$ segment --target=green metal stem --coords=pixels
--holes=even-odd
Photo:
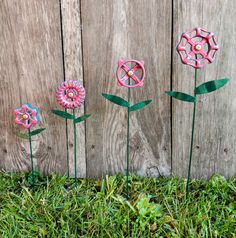
[[[66,124],[66,128],[67,142],[67,178],[71,177],[70,176],[70,173],[69,160],[68,145],[68,121],[69,120],[65,119]],[[68,112],[66,110],[65,108],[65,112]]]
[[[75,181],[77,181],[77,162],[76,147],[76,136],[77,138],[76,131],[76,126],[75,119],[73,121],[74,137],[74,169],[75,177]],[[75,117],[75,109],[73,109],[73,113],[74,119]]]
[[[127,156],[127,160],[126,177],[126,198],[129,199],[129,151],[130,147],[129,149],[130,135],[130,111],[128,107],[127,111],[128,115],[127,116],[127,154],[126,158]],[[128,88],[128,102],[130,105],[130,100],[131,96],[130,92],[130,88]]]
[[[191,141],[190,152],[189,158],[188,175],[186,189],[186,199],[188,199],[189,191],[189,185],[191,177],[191,169],[192,157],[193,149],[194,139],[195,123],[196,113],[197,99],[195,91],[196,91],[196,86],[198,74],[196,73],[198,73],[197,69],[195,69],[195,73],[194,86],[194,98],[195,96],[193,112],[192,125]]]
[[[32,173],[33,187],[35,183],[34,166],[33,159],[32,149],[32,145],[31,132],[29,127],[28,131],[29,141],[30,149],[30,153],[31,167]]]

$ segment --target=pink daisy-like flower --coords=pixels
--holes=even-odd
[[[177,50],[180,56],[183,63],[191,66],[198,69],[199,68],[203,67],[207,64],[211,64],[214,61],[216,53],[219,48],[219,47],[216,42],[214,34],[203,29],[198,27],[191,30],[182,34],[181,39],[177,47]]]
[[[15,122],[17,124],[25,126],[23,127],[27,129],[28,129],[33,125],[37,124],[39,120],[38,115],[38,108],[30,106],[29,104],[22,104],[21,108],[19,108],[15,109],[15,117],[16,115]]]
[[[66,108],[73,109],[77,108],[81,106],[85,100],[85,97],[86,93],[84,88],[78,81],[72,80],[68,80],[61,83],[60,87],[57,88],[56,95],[57,100],[59,104]]]

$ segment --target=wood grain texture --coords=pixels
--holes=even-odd
[[[102,91],[127,98],[127,88],[117,86],[115,74],[119,58],[133,58],[145,61],[147,72],[145,87],[132,90],[132,101],[135,102],[150,98],[154,99],[152,105],[139,112],[132,113],[131,157],[133,170],[140,175],[160,176],[159,172],[164,175],[170,174],[170,103],[168,97],[164,96],[162,91],[170,87],[171,18],[171,1],[148,1],[142,0],[136,1],[132,0],[101,1],[81,0],[83,32],[84,72],[85,85],[88,91],[88,95],[86,103],[86,111],[94,116],[86,123],[87,176],[91,177],[98,177],[106,173],[112,174],[124,171],[126,164],[126,110],[106,101],[101,96]]]
[[[187,30],[198,26],[214,32],[217,38],[220,50],[214,63],[205,67],[200,73],[197,85],[203,82],[222,78],[226,76],[230,77],[231,81],[228,85],[216,92],[198,97],[196,132],[192,168],[192,176],[196,178],[209,177],[214,173],[219,173],[227,177],[236,175],[235,146],[236,142],[235,131],[236,126],[235,105],[236,84],[235,81],[236,76],[235,65],[233,61],[236,55],[236,31],[233,23],[236,19],[236,2],[232,0],[211,0],[208,6],[204,0],[195,0],[191,1],[185,0],[174,1],[174,33],[173,37],[174,41],[173,52],[173,90],[189,93],[193,93],[194,81],[194,69],[181,63],[175,49],[182,33]],[[190,141],[192,109],[192,105],[175,100],[173,100],[173,126],[172,130],[173,140],[173,173],[182,176],[186,176],[187,171]]]
[[[169,175],[171,170],[171,129],[172,131],[172,169],[174,175],[186,176],[189,152],[192,114],[192,104],[172,100],[172,129],[170,121],[171,115],[170,98],[163,92],[170,89],[171,65],[172,59],[172,90],[193,93],[194,69],[181,63],[175,48],[183,32],[197,26],[202,27],[214,32],[221,49],[217,55],[216,61],[199,72],[198,84],[227,76],[231,78],[231,82],[219,91],[198,97],[196,134],[193,159],[192,176],[196,178],[209,177],[214,173],[219,173],[227,177],[236,175],[236,163],[234,159],[236,139],[235,135],[236,121],[235,81],[236,73],[234,61],[236,49],[236,30],[232,24],[236,19],[236,2],[232,0],[211,0],[209,5],[203,0],[98,0],[0,0],[0,130],[0,168],[9,171],[26,171],[30,169],[29,146],[27,140],[17,138],[15,132],[24,129],[14,123],[13,110],[22,103],[27,102],[40,108],[40,124],[34,128],[47,127],[46,131],[33,138],[33,152],[36,167],[44,174],[55,172],[64,175],[67,171],[67,153],[70,161],[70,175],[74,177],[73,152],[73,137],[71,121],[68,121],[67,137],[65,121],[51,114],[49,110],[59,108],[55,98],[55,89],[63,79],[75,79],[84,83],[87,93],[85,106],[78,111],[78,115],[92,114],[88,121],[77,125],[78,177],[100,177],[104,174],[113,174],[124,171],[126,166],[126,132],[127,110],[107,101],[101,96],[102,92],[108,93],[127,98],[127,89],[118,86],[115,74],[118,60],[122,58],[144,60],[147,75],[143,87],[131,90],[132,104],[147,99],[153,99],[153,103],[140,111],[131,113],[131,169],[139,175],[150,176]],[[173,46],[171,50],[171,40],[173,36]],[[172,37],[171,32],[172,26],[174,31]],[[172,2],[174,12],[172,17]]]
[[[65,80],[76,80],[83,84],[83,72],[82,57],[81,34],[80,9],[80,1],[76,0],[61,0],[62,25],[63,37],[63,42],[65,69]],[[77,172],[78,177],[86,177],[86,168],[85,145],[85,122],[77,124]],[[70,120],[67,124],[68,128],[68,151],[69,161],[71,176],[74,176],[74,163],[73,124]],[[82,106],[77,112],[77,116],[84,115],[84,109]]]
[[[166,176],[170,175],[171,156],[170,123],[170,103],[169,98],[165,96],[164,91],[170,89],[171,57],[171,1],[141,1],[126,1],[130,4],[127,16],[129,37],[128,43],[129,53],[131,58],[144,60],[146,72],[147,73],[144,87],[141,87],[131,91],[132,93],[133,103],[148,99],[153,99],[152,103],[147,107],[139,111],[132,113],[131,118],[131,127],[132,135],[131,144],[132,148],[131,155],[133,161],[132,165],[134,170],[140,175],[149,176]]]
[[[33,152],[36,168],[40,170],[43,174],[50,172],[57,172],[63,174],[66,172],[66,139],[65,126],[64,122],[51,115],[50,110],[56,106],[55,97],[55,88],[63,77],[62,64],[62,52],[61,48],[59,4],[57,0],[48,1],[26,0],[1,0],[0,3],[1,32],[0,37],[0,70],[1,74],[0,85],[0,127],[1,131],[0,144],[0,167],[5,170],[10,171],[30,170],[29,147],[27,140],[19,139],[14,135],[17,130],[25,130],[19,126],[14,124],[14,109],[25,102],[36,105],[40,108],[40,123],[34,128],[41,127],[48,128],[41,134],[34,137],[33,144]]]

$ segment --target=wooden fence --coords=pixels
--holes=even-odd
[[[195,142],[192,173],[195,178],[208,177],[215,173],[220,173],[227,177],[236,175],[236,80],[236,28],[233,23],[236,22],[236,0],[60,0],[0,0],[0,131],[0,168],[6,171],[24,171],[30,169],[29,150],[27,141],[16,137],[16,132],[21,128],[14,124],[13,110],[24,102],[40,106],[40,125],[48,129],[33,140],[33,151],[36,167],[44,174],[54,172],[65,175],[67,168],[67,157],[71,165],[71,176],[73,176],[73,142],[72,125],[50,113],[50,109],[61,109],[55,99],[55,88],[65,79],[75,79],[83,82],[87,92],[86,104],[79,112],[93,114],[86,122],[78,126],[78,172],[80,177],[99,177],[104,174],[112,174],[125,171],[126,135],[126,110],[108,102],[101,96],[102,92],[110,93],[125,97],[128,89],[117,86],[115,72],[119,58],[132,58],[144,60],[147,73],[144,87],[132,90],[133,102],[152,98],[154,103],[141,111],[132,114],[131,123],[132,132],[131,141],[131,150],[132,170],[141,175],[150,176],[171,175],[186,176],[189,148],[192,104],[171,100],[163,92],[170,89],[192,93],[194,72],[193,68],[183,65],[180,61],[175,49],[182,32],[197,26],[203,27],[215,33],[221,49],[214,64],[209,65],[200,72],[200,81],[207,81],[226,76],[231,77],[231,82],[224,88],[215,93],[199,97],[197,127]]]

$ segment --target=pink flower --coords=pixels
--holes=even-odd
[[[116,74],[119,86],[123,86],[128,88],[132,88],[139,87],[143,86],[143,82],[145,77],[145,73],[144,62],[130,59],[131,60],[125,60],[127,61],[121,59],[118,63],[118,66]]]
[[[193,30],[186,32],[182,34],[181,39],[177,47],[177,50],[180,56],[183,63],[191,66],[198,69],[199,68],[203,67],[207,64],[209,64],[213,62],[215,58],[216,53],[219,48],[216,42],[214,34],[198,27],[199,28],[194,28]]]
[[[15,122],[17,124],[25,126],[23,127],[27,129],[28,129],[33,125],[37,124],[39,120],[38,115],[38,109],[37,107],[33,107],[28,104],[22,104],[21,108],[19,108],[15,109],[15,117],[16,115]]]
[[[73,80],[68,80],[61,83],[60,87],[57,88],[56,95],[57,100],[59,104],[66,108],[72,109],[77,108],[81,106],[85,100],[85,90],[83,86],[77,81]]]

